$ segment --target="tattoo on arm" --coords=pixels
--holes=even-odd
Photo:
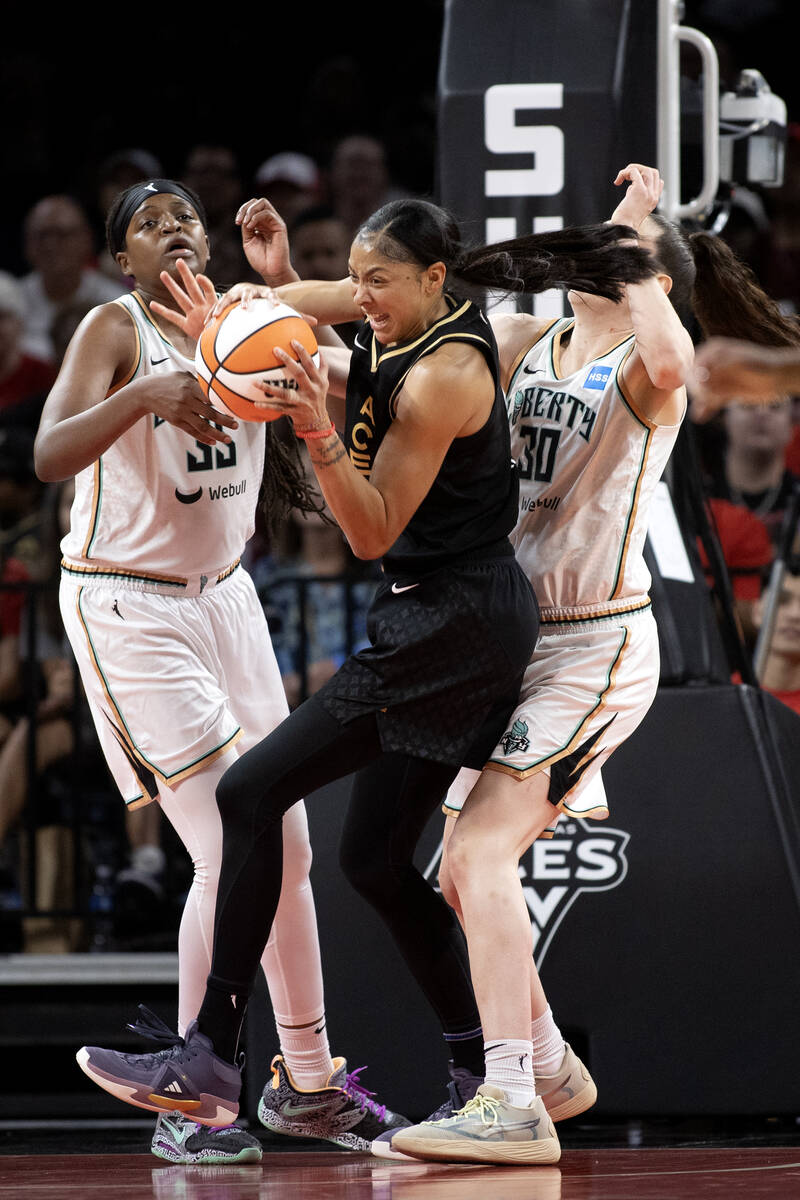
[[[339,437],[335,435],[335,440],[331,440],[328,445],[315,445],[310,451],[311,460],[314,465],[321,468],[326,468],[332,466],[346,456],[346,450]]]

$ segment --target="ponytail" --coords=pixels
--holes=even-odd
[[[497,291],[533,293],[550,288],[567,288],[619,301],[625,284],[641,282],[655,273],[651,257],[647,251],[637,246],[621,246],[620,241],[636,239],[634,230],[625,226],[605,224],[572,227],[540,234],[529,235],[479,248],[467,253],[453,273],[468,283]]]
[[[465,247],[456,220],[442,208],[421,199],[396,200],[382,207],[359,228],[355,240],[369,242],[380,255],[394,261],[413,261],[424,269],[437,261],[445,264],[450,278],[478,288],[507,293],[537,292],[550,288],[571,288],[619,301],[625,284],[639,282],[655,274],[650,254],[639,246],[620,246],[621,240],[635,240],[635,232],[628,227],[606,224],[580,226],[540,234],[528,235],[487,246]]]
[[[689,241],[696,266],[696,274],[692,302],[697,321],[705,338],[718,335],[741,339],[768,346],[790,346],[800,344],[800,323],[797,318],[783,313],[775,301],[765,293],[752,271],[719,236],[699,232],[690,235]]]

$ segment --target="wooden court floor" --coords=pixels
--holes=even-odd
[[[526,1167],[462,1166],[416,1162],[389,1162],[363,1154],[325,1149],[322,1142],[298,1149],[286,1141],[266,1141],[263,1162],[248,1166],[174,1166],[152,1157],[143,1137],[130,1152],[119,1152],[120,1140],[97,1135],[92,1153],[68,1134],[41,1139],[4,1136],[0,1149],[0,1200],[208,1200],[388,1200],[740,1200],[800,1200],[800,1135],[790,1129],[784,1144],[710,1145],[702,1138],[690,1139],[691,1144],[620,1145],[618,1136],[602,1136],[593,1147],[563,1139],[563,1156],[558,1166]]]

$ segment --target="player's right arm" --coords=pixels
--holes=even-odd
[[[229,442],[229,435],[216,429],[214,424],[237,428],[236,420],[217,411],[207,402],[194,376],[187,372],[151,375],[125,382],[136,367],[137,341],[131,317],[119,304],[109,303],[92,310],[82,321],[69,345],[57,378],[45,402],[34,447],[36,473],[45,483],[68,479],[91,464],[142,417],[152,412],[204,443]]]
[[[241,226],[244,250],[250,264],[261,276],[267,288],[272,288],[281,300],[303,314],[312,316],[323,326],[347,323],[362,318],[361,310],[354,300],[354,287],[349,277],[336,281],[302,281],[291,263],[290,245],[286,223],[272,204],[264,197],[249,199],[239,208],[235,222]],[[238,284],[216,306],[215,315],[234,299],[244,299],[258,293],[252,285]]]

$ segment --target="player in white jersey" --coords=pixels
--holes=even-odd
[[[768,300],[725,244],[703,233],[688,238],[655,211],[663,186],[657,170],[632,163],[616,177],[627,189],[611,220],[634,228],[659,265],[656,277],[628,287],[620,304],[570,291],[572,317],[548,323],[524,314],[494,317],[515,456],[521,475],[520,512],[512,540],[541,603],[541,630],[515,713],[481,773],[463,771],[447,795],[445,847],[439,884],[464,924],[486,1052],[486,1081],[497,1099],[489,1106],[480,1095],[454,1117],[398,1132],[391,1140],[392,1147],[424,1158],[511,1161],[516,1155],[513,1115],[536,1095],[560,1088],[573,1116],[595,1102],[595,1084],[564,1041],[549,1008],[533,961],[531,924],[518,873],[519,858],[537,837],[546,836],[562,810],[581,817],[605,817],[609,813],[600,772],[603,762],[639,724],[652,703],[659,680],[658,640],[647,593],[650,578],[642,556],[650,500],[667,461],[686,410],[685,381],[693,363],[693,343],[678,314],[692,305],[704,332],[714,332],[714,310],[746,320],[746,299]],[[489,1122],[492,1138],[480,1137]]]
[[[202,207],[197,197],[177,181],[156,179],[126,190],[112,206],[107,223],[109,246],[124,273],[136,281],[133,293],[89,312],[67,350],[62,369],[46,403],[36,441],[36,471],[47,482],[76,476],[70,527],[62,543],[61,610],[103,751],[125,802],[131,809],[157,801],[194,861],[194,880],[184,908],[179,937],[179,1031],[182,1035],[201,1002],[211,959],[222,836],[214,791],[227,767],[286,718],[288,708],[262,608],[240,558],[253,527],[260,487],[275,499],[315,507],[299,465],[278,452],[277,438],[261,423],[239,423],[214,409],[203,396],[194,373],[194,343],[183,332],[161,325],[150,308],[152,302],[172,303],[160,273],[174,274],[179,260],[202,272],[210,255]],[[311,857],[305,809],[301,800],[283,818],[284,864],[279,912],[262,959],[284,1059],[299,1092],[316,1097],[313,1119],[286,1118],[286,1132],[330,1139],[352,1147],[399,1119],[367,1098],[329,1049],[314,903],[308,875]],[[178,1111],[160,1116],[152,1142],[153,1153],[175,1162],[243,1162],[261,1158],[260,1142],[236,1127],[207,1130]],[[138,1031],[164,1039],[170,1033],[145,1010]],[[250,240],[251,263],[263,270],[266,247]],[[334,1100],[335,1124],[325,1127],[325,1101]]]

